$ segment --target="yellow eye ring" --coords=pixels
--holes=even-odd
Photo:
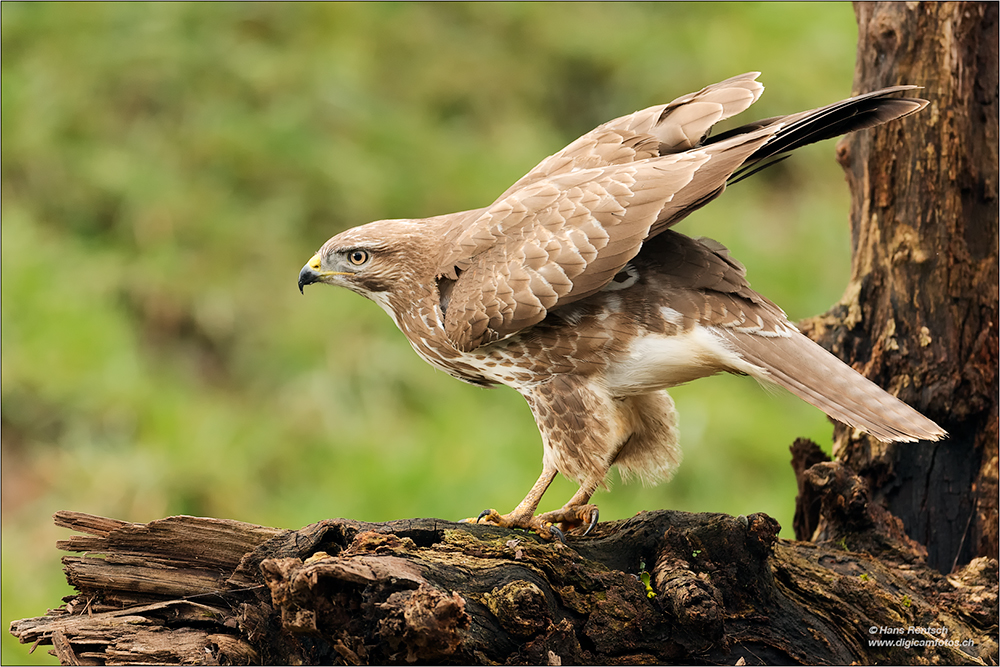
[[[361,266],[368,262],[370,258],[370,254],[364,250],[356,249],[351,251],[347,254],[347,258],[350,263],[355,266]]]

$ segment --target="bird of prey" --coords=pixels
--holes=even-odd
[[[744,267],[714,240],[690,238],[669,228],[723,193],[726,186],[803,145],[902,118],[927,106],[926,100],[899,97],[917,86],[896,86],[857,96],[814,110],[762,120],[711,136],[712,125],[746,110],[763,92],[758,73],[747,73],[601,125],[545,159],[485,208],[424,219],[381,220],[349,229],[329,239],[299,272],[298,288],[318,282],[346,287],[383,307],[423,360],[465,382],[488,386],[504,383],[519,392],[530,406],[543,440],[542,473],[522,502],[506,515],[487,509],[479,518],[501,526],[533,530],[546,539],[597,520],[597,507],[588,503],[612,467],[653,484],[671,477],[680,460],[677,415],[666,388],[725,371],[780,385],[834,418],[886,442],[941,439],[946,434],[938,425],[880,388],[798,331],[779,307],[750,288]],[[580,488],[561,509],[535,516],[539,500],[558,472],[578,483]]]

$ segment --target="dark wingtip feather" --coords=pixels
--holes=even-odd
[[[740,134],[753,131],[774,123],[783,123],[770,140],[750,156],[731,178],[731,183],[749,175],[748,170],[768,159],[810,144],[852,132],[873,127],[908,116],[927,107],[928,101],[920,98],[889,97],[899,92],[920,88],[916,86],[907,85],[887,88],[851,98],[817,109],[788,116],[758,121],[714,137],[707,142],[712,143]]]

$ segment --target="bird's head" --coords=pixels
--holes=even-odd
[[[328,240],[300,271],[298,281],[300,292],[308,284],[323,283],[341,286],[378,302],[380,293],[393,291],[421,277],[422,269],[430,270],[430,261],[422,247],[419,221],[401,220],[381,220],[347,230]]]

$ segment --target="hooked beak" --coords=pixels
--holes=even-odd
[[[298,279],[298,285],[300,292],[304,294],[304,286],[318,282],[331,273],[320,270],[321,262],[318,252],[312,257],[300,271]]]

